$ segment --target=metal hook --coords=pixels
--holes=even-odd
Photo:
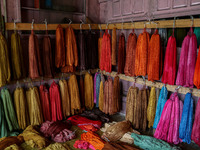
[[[31,29],[33,30],[34,28],[34,19],[32,19]]]
[[[45,24],[46,30],[48,30],[48,24],[46,18],[44,22]]]
[[[99,26],[100,32],[102,31],[101,24],[97,25]]]
[[[82,25],[85,23],[80,19],[81,22],[80,27],[80,31],[82,34]]]
[[[14,31],[16,31],[16,20],[14,20]]]
[[[194,17],[193,16],[189,16],[191,17],[191,27],[195,26],[194,25]]]
[[[189,93],[192,93],[193,91],[193,89],[190,89]]]
[[[178,90],[179,89],[183,86],[177,86],[179,87],[175,88],[176,93]]]
[[[73,20],[69,19],[70,23],[69,21],[69,25],[73,22],[71,21]]]
[[[158,27],[158,23],[153,21],[150,23],[156,24],[156,30]]]
[[[173,26],[173,30],[175,27],[176,17],[174,17]]]
[[[109,23],[106,24],[106,29],[108,29]]]
[[[122,33],[124,29],[123,26],[124,28],[124,22],[122,17]]]
[[[91,32],[91,24],[88,24],[90,30]]]

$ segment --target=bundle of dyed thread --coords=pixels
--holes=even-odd
[[[95,150],[95,148],[88,142],[81,140],[77,140],[74,144],[73,146],[78,149],[84,149],[85,150],[90,149]]]
[[[101,75],[101,79],[99,93],[99,108],[102,112],[103,111],[104,105],[104,84],[105,80],[103,75]]]
[[[14,145],[20,146],[24,141],[23,137],[21,136],[17,136],[13,137],[7,137],[0,141],[0,149],[3,150],[10,146],[16,144]]]
[[[130,132],[132,128],[131,127],[131,123],[128,121],[124,121],[117,123],[113,125],[112,125],[106,129],[107,130],[103,133],[102,138],[107,140],[108,141],[117,141],[121,139],[125,133]]]
[[[78,35],[77,41],[77,45],[79,58],[79,69],[81,70],[85,70],[86,68],[86,51],[84,38],[84,34],[82,32],[82,30],[81,30]]]
[[[120,35],[118,47],[118,73],[124,73],[125,61],[126,54],[124,53],[126,52],[125,49],[125,37],[123,33]]]
[[[28,105],[29,116],[30,120],[30,124],[33,125],[39,125],[43,122],[43,118],[42,109],[40,101],[39,94],[37,87],[32,87],[34,88],[29,88],[26,92],[27,101]]]
[[[112,51],[111,64],[114,66],[116,66],[117,62],[116,64],[116,48],[117,44],[116,33],[116,28],[114,27],[112,31]]]
[[[110,105],[110,114],[112,115],[120,111],[121,106],[120,95],[120,89],[119,76],[117,76],[114,78],[113,87],[112,102],[108,105]]]
[[[106,30],[103,36],[101,50],[101,55],[100,68],[101,70],[105,70],[107,72],[111,72],[112,68],[111,59],[111,37],[107,30]]]
[[[148,31],[147,33],[145,28],[144,30],[145,31],[138,36],[136,51],[135,60],[135,75],[138,76],[145,76],[147,74],[147,70],[148,56],[149,39],[150,39]]]
[[[194,84],[199,90],[200,86],[200,81],[199,77],[200,71],[200,53],[198,53],[198,55],[195,67],[194,76]],[[200,49],[200,48],[199,47],[199,49]]]
[[[43,57],[43,61],[44,69],[43,67],[44,71],[44,76],[46,77],[50,77],[50,79],[53,75],[53,63],[52,63],[53,61],[52,56],[52,52],[50,38],[48,34],[48,32],[46,29],[46,34],[43,39],[43,52],[42,50],[43,54],[42,53]]]
[[[70,117],[66,120],[70,120],[72,124],[72,125],[76,125],[77,126],[83,130],[90,131],[95,131],[99,130],[102,124],[102,122],[98,120],[99,121],[96,121],[90,120],[84,117],[77,115]]]
[[[59,87],[55,82],[54,80],[50,87],[49,91],[50,97],[51,108],[52,116],[51,114],[52,118],[52,121],[62,120],[63,118],[62,108],[61,103],[61,98],[60,94]]]
[[[62,121],[52,122],[54,121],[49,122],[51,121],[47,121],[45,122],[41,125],[40,132],[42,132],[46,138],[51,137],[51,139],[55,142],[62,142],[62,143],[70,140],[75,138],[75,133],[69,130],[71,128],[71,124],[70,121],[60,122]]]
[[[81,107],[84,111],[85,109],[85,96],[84,83],[84,79],[83,75],[80,75],[79,82],[79,89],[81,100],[80,104],[81,102]]]
[[[40,98],[42,107],[43,115],[45,121],[47,120],[51,121],[51,107],[49,95],[49,92],[46,85],[41,85],[39,88],[40,94]]]
[[[73,29],[71,26],[68,26],[65,31],[65,41],[66,49],[65,56],[66,54],[65,59],[65,68],[64,66],[61,70],[61,72],[73,72],[75,71],[75,67],[79,66],[78,65],[78,52],[77,48],[76,39]]]
[[[17,116],[19,127],[21,129],[25,129],[29,124],[29,119],[27,107],[27,102],[25,92],[23,88],[16,88],[14,92],[14,100],[15,108]]]
[[[154,34],[153,34],[149,43],[148,56],[148,64],[147,68],[148,78],[149,81],[159,80],[162,72],[161,73],[162,69],[161,70],[162,66],[162,65],[161,61],[162,63],[161,57],[162,59],[161,55],[160,34],[159,36],[157,28]]]
[[[99,68],[100,68],[101,61],[101,57],[102,45],[102,38],[103,40],[102,36],[102,32],[100,32],[100,36],[98,40],[98,56]]]
[[[41,149],[45,147],[49,144],[49,141],[40,134],[36,129],[36,127],[35,127],[31,125],[29,126],[24,130],[22,134],[19,135],[23,136],[24,140],[26,143],[28,145],[33,148],[37,148]]]
[[[109,114],[112,113],[110,107],[111,107],[112,99],[113,85],[112,78],[109,76],[107,80],[106,82],[105,80],[104,87],[104,98],[103,111],[105,114]]]
[[[81,134],[81,140],[85,141],[91,144],[95,149],[102,150],[104,146],[105,142],[105,141],[102,140],[96,133],[89,131],[86,133]]]
[[[85,107],[89,110],[91,110],[94,106],[94,100],[93,85],[93,79],[92,75],[87,72],[86,71],[84,82],[85,95],[84,93],[85,97]]]
[[[160,92],[158,102],[157,104],[155,117],[154,121],[153,128],[156,129],[158,124],[160,120],[161,115],[164,107],[167,100],[167,98],[168,92],[166,87],[164,86],[163,86]]]
[[[139,149],[132,146],[126,143],[122,142],[109,142],[105,143],[105,144],[102,150],[112,150],[110,149],[115,150],[139,150]]]
[[[177,57],[176,44],[176,40],[174,36],[170,36],[170,38],[168,40],[165,56],[164,65],[163,75],[162,78],[162,82],[166,84],[174,85],[176,76],[176,61]]]
[[[182,103],[179,99],[177,93],[173,93],[167,101],[165,105],[159,122],[155,132],[154,137],[168,142],[171,143],[177,144],[181,142],[181,141],[179,138],[180,131],[179,133],[180,118],[182,114],[183,105]]]
[[[148,103],[147,112],[148,128],[152,127],[154,123],[154,121],[156,110],[156,94],[155,87],[152,87],[151,90],[149,99]]]
[[[133,32],[129,34],[128,40],[126,48],[126,61],[125,65],[124,72],[126,76],[134,76],[135,74],[135,57],[136,51],[137,39],[137,35],[134,33],[134,29]]]
[[[61,94],[62,108],[63,117],[66,118],[68,116],[70,116],[70,106],[71,104],[69,95],[68,84],[66,80],[60,80],[59,82],[60,92]]]
[[[58,25],[57,29],[56,30],[56,41],[55,56],[55,65],[57,68],[64,67],[65,65],[65,45],[64,38],[63,27],[62,29],[61,25]]]
[[[179,85],[187,87],[193,88],[193,83],[195,68],[196,59],[197,55],[197,39],[194,33],[193,34],[193,29],[191,28],[188,34],[184,39],[182,46],[180,58],[179,65],[178,73],[177,74],[176,85]]]
[[[2,89],[1,92],[1,97],[3,104],[4,109],[5,117],[8,127],[9,131],[11,131],[19,129],[19,124],[18,126],[17,118],[15,112],[15,111],[12,100],[11,96],[8,90],[9,89]]]
[[[79,92],[78,84],[77,82],[76,75],[71,75],[69,81],[68,80],[68,84],[70,99],[73,100],[73,103],[71,103],[71,114],[74,115],[77,111],[81,109],[81,106]]]
[[[101,75],[100,73],[96,73],[94,79],[94,102],[96,105],[96,107],[99,107],[99,93],[100,89]]]
[[[199,99],[196,107],[195,116],[194,124],[193,125],[191,138],[194,142],[200,146],[200,116],[199,118],[200,114],[200,99]]]
[[[11,57],[12,71],[14,79],[19,79],[23,77],[25,77],[26,71],[25,73],[23,57],[23,52],[21,44],[20,35],[15,31],[11,36]]]
[[[32,29],[31,34],[29,37],[29,75],[31,79],[34,79],[39,77],[43,75],[43,70],[42,66],[41,55],[40,53],[38,39],[36,35],[35,35],[33,30]]]
[[[1,87],[6,84],[6,83],[10,81],[11,77],[10,64],[9,60],[8,49],[6,40],[2,34],[1,32],[0,34],[0,52],[1,56],[0,63],[1,64],[0,71],[0,87]]]
[[[193,101],[192,95],[191,93],[187,93],[185,96],[183,110],[181,119],[180,123],[179,132],[179,138],[182,139],[183,142],[187,142],[189,145],[191,142],[192,127],[193,121],[193,104],[194,106]]]
[[[136,115],[135,117],[136,113],[136,104],[137,94],[139,89],[136,87],[131,86],[128,91],[126,103],[126,120],[130,121],[133,125],[135,128],[135,123],[136,117],[135,119]]]

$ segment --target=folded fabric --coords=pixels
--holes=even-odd
[[[132,137],[134,141],[134,145],[135,145],[143,149],[148,150],[176,150],[180,149],[178,147],[174,147],[170,146],[167,142],[162,141],[162,140],[151,137],[150,136],[140,135],[133,133],[132,132],[131,137]]]
[[[89,143],[97,150],[102,150],[104,146],[105,141],[102,140],[96,133],[89,131],[86,133],[81,134],[81,140],[85,141]]]
[[[105,144],[102,150],[139,150],[139,149],[125,143],[121,142],[109,142],[105,143]]]
[[[77,115],[70,117],[66,120],[70,120],[72,124],[72,125],[76,125],[83,130],[90,131],[95,131],[99,130],[102,124],[102,122],[100,121],[96,121],[90,120],[84,117]]]

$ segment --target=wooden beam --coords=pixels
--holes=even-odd
[[[146,79],[145,81],[141,78],[134,79],[136,78],[134,77],[125,76],[124,74],[117,74],[117,72],[113,72],[109,73],[104,71],[101,71],[104,75],[109,76],[110,76],[114,77],[118,75],[120,79],[128,81],[137,83],[138,84],[144,85],[152,87],[153,86],[157,88],[161,89],[165,84],[161,82],[156,82],[158,81],[154,82],[149,81]],[[192,89],[192,95],[195,96],[200,97],[200,90],[195,88],[191,88],[181,87],[182,88],[178,89],[178,93],[186,94],[186,93],[190,92],[190,89]],[[178,86],[176,85],[170,85],[166,84],[166,87],[168,91],[174,92],[175,90]]]
[[[134,29],[132,28],[138,29],[142,29],[144,28],[144,24],[146,24],[146,28],[156,28],[156,22],[158,28],[172,28],[174,20],[163,20],[159,21],[154,21],[155,23],[149,22],[140,22],[128,23],[124,23],[108,24],[91,24],[91,29],[100,29],[99,26],[100,25],[102,29],[112,29],[115,27],[118,29]],[[179,19],[175,21],[175,26],[176,28],[180,28],[191,27],[192,20],[190,19]],[[31,23],[17,23],[16,26],[16,30],[31,30]],[[46,30],[45,25],[46,24],[34,24],[34,30]],[[14,23],[6,23],[6,30],[14,30]],[[48,24],[48,30],[56,30],[58,24]],[[194,27],[200,27],[200,19],[194,19]],[[80,24],[71,24],[71,25],[74,29],[79,30],[80,28]],[[89,29],[89,25],[87,24],[83,24],[82,27],[83,30],[87,30]],[[62,27],[65,28],[69,26],[68,24],[61,24]]]

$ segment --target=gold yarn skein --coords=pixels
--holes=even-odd
[[[67,81],[65,80],[60,80],[59,83],[61,96],[62,102],[62,109],[64,118],[67,118],[65,117],[70,116],[70,107],[71,107],[69,94]]]
[[[90,110],[92,110],[94,106],[94,99],[93,84],[93,78],[91,74],[87,73],[85,75],[84,82],[85,96],[85,107]]]
[[[76,75],[71,75],[69,80],[68,82],[69,92],[71,103],[71,114],[74,115],[76,111],[76,110],[80,110],[81,108],[80,100],[79,89],[76,77]]]
[[[29,114],[30,122],[31,125],[40,125],[43,121],[42,109],[41,107],[39,95],[37,87],[32,87],[34,88],[29,88],[28,92],[27,90],[26,93],[28,105]]]
[[[149,121],[148,124],[148,128],[152,127],[154,123],[154,121],[156,110],[156,94],[155,87],[152,87],[151,90],[148,104],[147,111],[147,120]]]
[[[99,97],[99,108],[102,112],[103,111],[104,103],[104,90],[103,81],[101,81],[100,84]]]
[[[16,90],[14,92],[14,100],[15,108],[17,116],[18,122],[20,129],[25,129],[29,124],[29,116],[27,108],[27,102],[25,93],[23,88],[16,88]]]

